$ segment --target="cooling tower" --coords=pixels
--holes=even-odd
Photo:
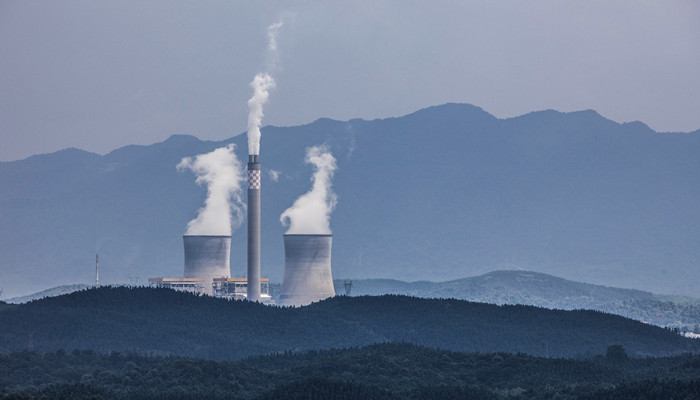
[[[230,277],[230,254],[231,236],[183,235],[185,260],[184,276],[187,278],[202,278],[205,280],[204,285],[204,293],[211,295],[212,293],[213,278]]]
[[[261,176],[261,168],[259,160],[259,155],[249,155],[248,172],[248,232],[247,255],[247,299],[251,301],[260,301],[260,198]]]
[[[284,234],[285,266],[284,279],[278,304],[284,306],[303,306],[335,295],[331,270],[331,256],[332,234]]]

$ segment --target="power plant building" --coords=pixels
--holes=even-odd
[[[220,278],[214,278],[211,290],[211,295],[215,297],[225,298],[231,300],[242,300],[247,298],[247,278],[236,278],[222,277]],[[150,287],[164,288],[197,294],[205,294],[205,279],[201,278],[177,278],[157,277],[148,279]],[[269,293],[269,278],[261,278],[260,281],[261,292],[260,297],[260,302],[264,304],[275,304]]]
[[[178,278],[156,277],[156,278],[148,278],[149,286],[153,287],[173,289],[174,290],[199,294],[204,293],[204,278],[184,278],[182,277]]]
[[[153,287],[160,287],[199,294],[203,294],[230,299],[242,299],[247,297],[248,289],[248,280],[244,278],[230,278],[230,256],[231,236],[211,235],[184,235],[183,239],[184,249],[184,277],[170,278],[165,277],[149,278],[149,285]],[[269,293],[269,282],[267,278],[262,279],[258,277],[256,285],[258,301],[268,304],[273,303]]]
[[[197,235],[183,235],[184,251],[184,278],[204,278],[204,294],[212,295],[213,278],[217,278],[230,276],[230,256],[231,236]]]
[[[284,278],[279,300],[279,306],[302,306],[331,297],[335,295],[331,270],[331,256],[332,234],[284,234],[285,262]]]

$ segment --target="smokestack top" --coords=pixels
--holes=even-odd
[[[260,163],[259,158],[261,156],[257,155],[250,154],[249,157],[248,163],[251,164],[258,164]]]

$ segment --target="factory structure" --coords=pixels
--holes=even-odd
[[[165,277],[149,278],[149,286],[167,288],[235,300],[245,299],[266,304],[275,304],[270,295],[269,279],[260,277],[261,232],[260,217],[261,168],[259,155],[249,155],[247,169],[248,191],[247,278],[231,277],[230,258],[231,236],[211,235],[183,235],[184,255],[184,273],[182,277],[173,278]],[[332,234],[285,234],[283,240],[285,255],[285,265],[284,276],[278,306],[303,306],[335,295],[331,270]]]
[[[230,278],[230,254],[231,236],[185,235],[183,239],[184,247],[184,276],[175,278],[163,277],[149,278],[149,286],[167,288],[199,294],[203,294],[235,300],[246,299],[248,291],[248,280],[244,278]],[[258,279],[260,290],[258,301],[267,304],[274,304],[269,294],[269,279]]]
[[[260,224],[260,208],[261,174],[260,155],[249,155],[248,170],[248,221],[247,254],[247,268],[248,286],[247,299],[251,301],[260,301],[261,294],[260,277],[260,253],[261,255],[260,242],[261,233]]]
[[[332,234],[284,234],[285,262],[284,278],[279,299],[279,306],[303,306],[335,295],[331,270],[331,256]]]

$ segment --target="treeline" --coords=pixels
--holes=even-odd
[[[700,333],[700,303],[693,299],[693,301],[680,297],[669,296],[668,300],[659,295],[659,298],[632,300],[626,301],[613,308],[612,312],[642,321],[646,321],[654,324],[676,328],[684,332],[691,332]]]
[[[374,295],[393,294],[406,295],[424,298],[454,298],[462,300],[495,304],[521,304],[547,308],[568,310],[579,309],[590,309],[619,315],[660,326],[675,328],[685,332],[696,331],[700,334],[700,299],[669,295],[659,295],[639,290],[616,288],[571,281],[545,274],[528,271],[494,271],[484,275],[445,282],[408,282],[380,279],[353,280],[352,295]],[[336,293],[344,293],[344,288],[342,279],[334,281]],[[271,290],[272,295],[278,292]]]
[[[161,289],[144,288],[104,287],[0,308],[0,351],[6,352],[32,349],[43,352],[52,352],[58,349],[90,349],[99,353],[128,352],[150,355],[178,355],[217,360],[238,360],[250,356],[280,352],[364,346],[384,342],[405,342],[463,352],[506,352],[558,357],[582,357],[605,353],[608,345],[621,344],[634,356],[658,356],[700,351],[700,341],[684,338],[668,330],[613,315],[590,311],[563,311],[516,305],[501,306],[448,299],[423,299],[391,295],[372,297],[335,297],[306,307],[290,308],[271,307],[244,301],[230,301]]]
[[[361,348],[282,354],[251,358],[237,362],[197,360],[178,357],[149,357],[132,354],[101,355],[90,351],[55,352],[43,354],[27,351],[0,355],[0,399],[261,399],[412,399],[419,400],[442,399],[665,399],[700,398],[700,356],[688,354],[674,357],[633,359],[626,357],[623,348],[615,345],[606,355],[581,360],[548,358],[506,353],[464,353],[433,349],[407,344],[382,344]]]

